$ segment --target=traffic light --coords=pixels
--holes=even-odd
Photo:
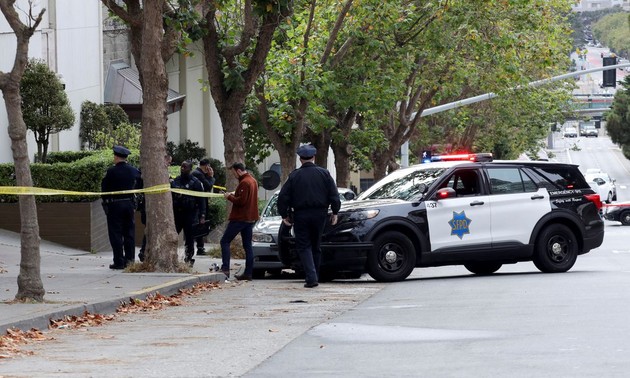
[[[616,71],[614,68],[609,70],[603,70],[603,76],[602,87],[616,87]],[[603,66],[617,65],[617,57],[603,57]]]

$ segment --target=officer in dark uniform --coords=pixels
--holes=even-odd
[[[193,259],[194,251],[194,236],[193,229],[195,224],[201,224],[205,223],[206,206],[206,198],[177,193],[173,193],[173,206],[176,230],[179,235],[183,228],[185,243],[185,262],[192,266],[196,260]],[[202,183],[192,175],[192,163],[189,161],[184,161],[181,165],[180,172],[182,173],[171,182],[171,188],[177,188],[203,192],[204,190]]]
[[[213,191],[213,186],[215,182],[213,168],[211,167],[209,159],[205,158],[199,161],[199,165],[191,174],[196,178],[202,183],[204,191],[212,193]],[[207,255],[204,247],[204,236],[200,236],[195,238],[197,249],[197,255]],[[208,198],[205,199],[206,205],[206,209],[208,209]],[[208,215],[206,212],[206,219]],[[206,228],[206,232],[208,231]]]
[[[134,207],[133,194],[122,194],[118,195],[102,195],[102,201],[107,220],[109,240],[113,250],[113,263],[108,268],[113,269],[123,269],[135,260],[135,238]],[[140,171],[126,162],[130,152],[127,148],[120,146],[114,146],[113,149],[115,165],[108,169],[101,185],[101,192],[111,192],[131,190],[136,188],[140,178]]]
[[[296,150],[300,158],[301,167],[292,172],[280,191],[278,199],[278,211],[287,227],[293,225],[294,229],[296,245],[306,277],[305,287],[310,288],[318,286],[319,274],[319,269],[321,258],[320,240],[326,221],[329,205],[332,211],[331,224],[337,224],[337,214],[340,208],[340,199],[336,185],[328,170],[314,164],[314,157],[317,150],[311,145],[303,145]],[[289,216],[291,208],[293,211],[292,220]]]

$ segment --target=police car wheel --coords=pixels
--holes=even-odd
[[[374,248],[368,256],[367,262],[369,275],[377,281],[388,282],[402,281],[409,276],[415,267],[416,259],[416,253],[413,244],[404,234],[397,232],[389,231],[377,237],[374,242]]]
[[[620,214],[620,222],[624,225],[630,225],[630,211],[625,211]]]
[[[501,268],[502,264],[493,262],[479,262],[475,263],[470,263],[464,265],[467,270],[477,275],[489,275],[495,272]]]
[[[253,269],[252,276],[255,279],[262,279],[265,277],[265,273],[266,273],[265,269]]]
[[[566,226],[559,224],[553,224],[546,227],[539,236],[536,245],[533,261],[536,267],[542,272],[547,273],[566,272],[573,266],[577,258],[578,252],[578,247],[576,238],[572,231]]]

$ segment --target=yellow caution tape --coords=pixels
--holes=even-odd
[[[83,192],[34,187],[12,186],[4,186],[0,187],[0,195],[28,195],[51,196],[55,195],[76,196],[92,196],[113,195],[134,194],[138,193],[153,194],[172,192],[199,197],[221,197],[224,195],[220,193],[209,193],[176,188],[172,188],[167,183],[146,188],[130,190],[106,192]],[[214,186],[214,187],[225,191],[225,188],[220,186]]]

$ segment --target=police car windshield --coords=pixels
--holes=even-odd
[[[420,184],[423,183],[429,186],[448,168],[443,167],[421,168],[399,170],[394,172],[384,178],[362,193],[357,200],[380,199],[398,199],[407,201],[421,197]]]

